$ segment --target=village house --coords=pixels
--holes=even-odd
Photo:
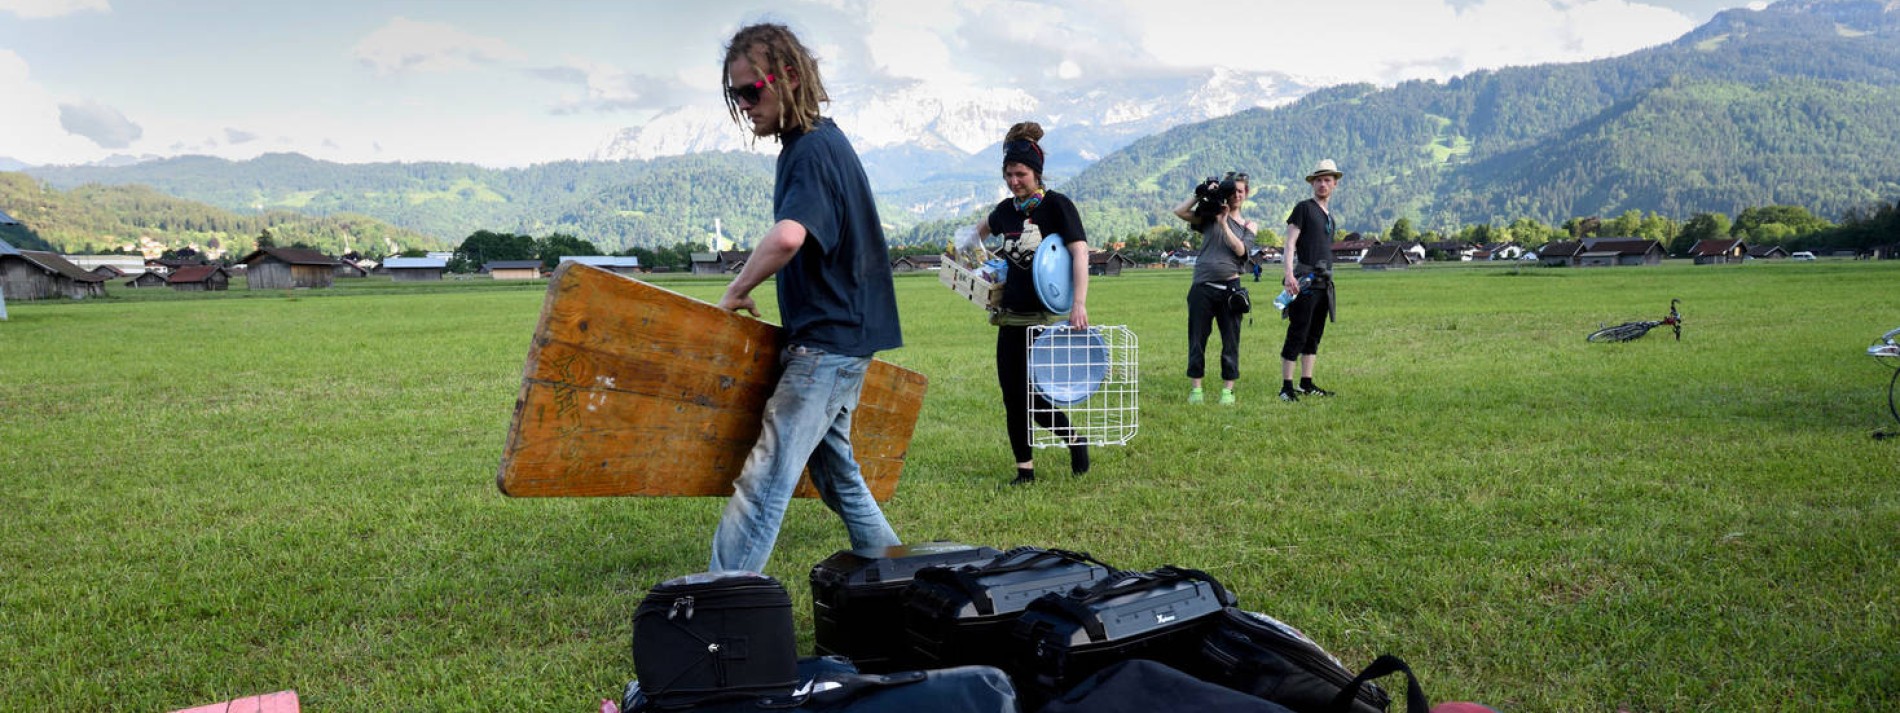
[[[224,267],[217,265],[202,265],[188,267],[172,272],[167,278],[167,282],[175,291],[224,291],[228,289],[231,276]]]
[[[382,262],[381,269],[395,281],[399,282],[416,281],[442,281],[448,260],[439,258],[419,257],[389,257]]]
[[[302,248],[270,247],[258,249],[238,261],[246,269],[248,289],[293,289],[328,288],[334,285],[334,271],[338,261],[313,250]]]
[[[1336,262],[1358,262],[1373,248],[1382,244],[1378,241],[1362,239],[1359,233],[1354,232],[1347,235],[1345,240],[1333,243],[1331,247],[1332,258]]]

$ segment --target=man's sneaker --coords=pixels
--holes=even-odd
[[[1234,405],[1236,402],[1236,397],[1232,389],[1222,389],[1219,399],[1219,404],[1224,405]]]
[[[1329,397],[1334,395],[1333,392],[1319,388],[1315,385],[1300,388],[1300,395],[1319,397]]]
[[[1195,387],[1190,392],[1188,399],[1188,403],[1193,404],[1200,404],[1204,402],[1204,394],[1203,389],[1199,387]]]
[[[1298,393],[1293,389],[1289,387],[1283,387],[1278,394],[1280,400],[1290,402],[1296,402],[1300,399]]]

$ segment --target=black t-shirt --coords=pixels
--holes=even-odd
[[[1332,259],[1331,247],[1334,241],[1335,223],[1333,217],[1313,199],[1306,199],[1297,204],[1287,218],[1287,223],[1299,229],[1299,236],[1294,248],[1294,258],[1302,265],[1331,267]]]
[[[810,132],[782,134],[783,146],[778,158],[773,200],[775,220],[793,220],[809,233],[801,248],[777,274],[777,293],[788,344],[803,345],[839,355],[866,356],[903,345],[886,243],[870,186],[858,157],[832,119],[821,119]]]
[[[1004,238],[1005,248],[1000,254],[1010,263],[1001,306],[1005,309],[1024,312],[1047,311],[1031,279],[1017,279],[1016,275],[1028,275],[1031,268],[1033,251],[1014,252],[1008,249],[1012,241],[1022,233],[1026,221],[1035,223],[1046,241],[1057,234],[1064,243],[1086,242],[1087,238],[1081,219],[1072,201],[1064,195],[1053,191],[1045,191],[1042,201],[1026,216],[1014,206],[1014,198],[1007,198],[999,202],[987,218],[991,234]]]

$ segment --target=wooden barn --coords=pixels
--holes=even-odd
[[[1632,238],[1587,238],[1582,241],[1582,249],[1577,255],[1575,265],[1582,267],[1660,265],[1665,253],[1659,243],[1653,240]]]
[[[176,291],[223,291],[228,290],[231,275],[220,265],[203,265],[183,268],[171,273],[167,280],[168,284]]]
[[[249,289],[329,288],[333,285],[338,261],[313,250],[301,248],[272,247],[259,249],[237,261],[245,267]]]
[[[642,272],[638,256],[563,256],[556,262],[573,262],[598,267],[621,275],[635,275]]]
[[[893,273],[903,273],[930,270],[941,270],[943,255],[920,255],[900,257],[892,260],[891,267]]]
[[[1405,269],[1413,264],[1412,255],[1399,245],[1386,244],[1376,246],[1370,249],[1359,262],[1362,269],[1375,270],[1386,270]]]
[[[140,288],[164,286],[168,284],[166,276],[155,270],[148,270],[125,282],[124,286],[131,288]]]
[[[692,263],[691,268],[692,274],[703,275],[735,274],[741,271],[745,263],[750,258],[750,251],[721,251],[717,252],[695,252],[690,255]]]
[[[541,275],[542,262],[538,260],[508,260],[506,261],[491,261],[484,264],[482,268],[482,272],[488,273],[493,280],[524,280],[539,279]]]
[[[365,278],[369,277],[369,271],[360,265],[356,263],[346,260],[339,260],[334,272],[336,278]]]
[[[1099,252],[1090,252],[1089,258],[1088,274],[1092,276],[1119,276],[1124,269],[1133,265],[1134,261],[1117,251],[1103,251]]]
[[[1715,240],[1706,239],[1698,241],[1688,252],[1693,258],[1693,263],[1698,265],[1713,264],[1740,263],[1748,256],[1750,247],[1742,239],[1729,239]]]
[[[423,257],[388,257],[380,268],[395,281],[403,282],[412,281],[439,281],[443,279],[447,263],[446,259]]]
[[[127,275],[125,271],[116,266],[107,264],[94,267],[88,271],[102,277],[109,281]]]
[[[55,253],[38,251],[16,251],[8,253],[0,253],[0,293],[8,299],[29,300],[65,297],[76,299],[105,296],[105,278],[86,271]]]

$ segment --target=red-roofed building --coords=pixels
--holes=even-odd
[[[223,291],[229,288],[230,274],[221,265],[200,265],[181,268],[171,273],[167,281],[175,291]]]
[[[1704,239],[1697,242],[1688,252],[1696,265],[1711,264],[1741,263],[1748,254],[1748,246],[1740,239],[1726,239],[1718,240]]]

